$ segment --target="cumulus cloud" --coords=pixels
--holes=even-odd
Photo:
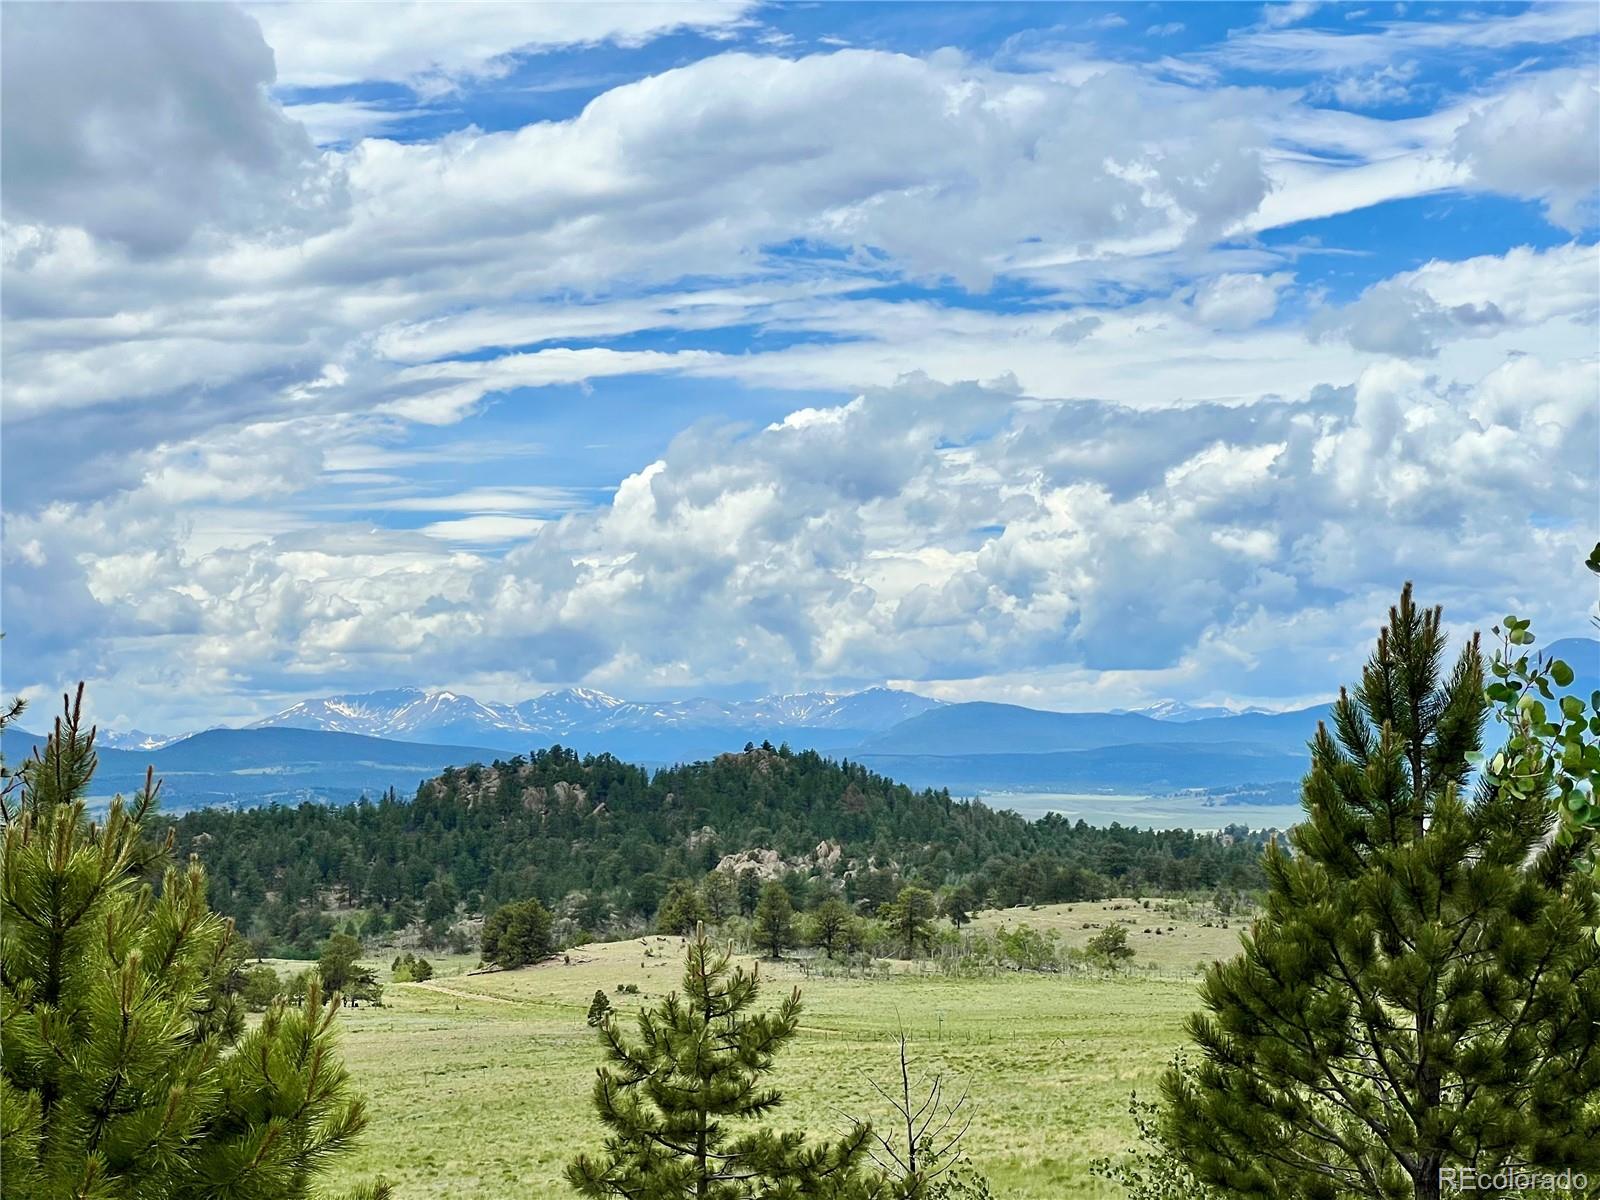
[[[1321,5],[1320,0],[1284,0],[1284,2],[1266,4],[1262,11],[1262,23],[1268,28],[1275,29],[1298,23],[1313,14]]]
[[[1309,321],[1308,332],[1313,339],[1339,338],[1364,352],[1410,358],[1435,358],[1444,344],[1456,339],[1494,336],[1509,329],[1523,329],[1563,318],[1592,326],[1597,299],[1595,279],[1600,263],[1594,247],[1574,244],[1541,252],[1522,246],[1503,256],[1484,256],[1456,263],[1434,261],[1371,286],[1349,305],[1321,310]]]
[[[1573,232],[1596,219],[1596,195],[1600,188],[1600,82],[1591,68],[1552,71],[1527,78],[1478,105],[1457,131],[1451,147],[1452,156],[1469,169],[1473,180],[1487,189],[1543,200],[1550,221]]]
[[[0,16],[3,116],[0,163],[7,222],[76,226],[142,254],[173,250],[204,226],[266,234],[284,225],[298,229],[340,207],[339,176],[321,163],[303,127],[285,116],[266,94],[274,78],[273,54],[254,22],[232,6],[114,4],[6,5]]]
[[[686,276],[791,279],[809,269],[837,280],[901,273],[986,287],[996,273],[1049,253],[1110,254],[1130,236],[1169,250],[1236,222],[1266,190],[1249,94],[1157,84],[1126,68],[1107,67],[1081,79],[999,73],[947,55],[933,59],[851,50],[791,60],[723,54],[607,91],[575,118],[496,133],[465,131],[413,146],[373,139],[325,160],[350,199],[335,222],[287,239],[268,234],[184,242],[198,223],[233,221],[215,177],[232,178],[232,151],[199,152],[200,175],[135,169],[164,155],[164,126],[131,104],[126,127],[118,125],[122,187],[153,189],[141,207],[58,172],[27,172],[16,186],[37,193],[40,219],[6,226],[5,302],[9,437],[27,444],[29,424],[71,409],[85,445],[107,445],[115,459],[197,431],[299,411],[366,412],[378,407],[416,420],[459,420],[490,390],[473,380],[423,396],[428,380],[397,373],[383,355],[383,331],[531,297],[563,298],[671,283]],[[236,88],[271,131],[297,130],[261,96],[271,60],[246,20],[219,8],[117,8],[117,20],[155,22],[129,44],[155,44],[160,20],[212,21],[258,58],[246,72],[221,49],[189,55],[168,74]],[[71,43],[83,6],[28,9],[54,43]],[[61,192],[63,213],[88,226],[48,224],[43,198]],[[158,62],[144,61],[136,77],[166,79]],[[114,466],[87,479],[125,480],[127,468]],[[203,113],[200,96],[164,100]],[[139,246],[146,257],[131,261],[115,239]]]
[[[1073,705],[1091,679],[1137,690],[1235,676],[1254,698],[1303,694],[1305,662],[1330,663],[1408,573],[1469,616],[1512,595],[1534,617],[1552,611],[1593,486],[1571,448],[1594,444],[1595,250],[1583,245],[1425,264],[1303,324],[1294,248],[1252,241],[1249,232],[1441,188],[1470,186],[1541,198],[1559,220],[1582,210],[1560,147],[1592,118],[1565,76],[1517,76],[1443,110],[1398,122],[1310,107],[1294,92],[1233,89],[1205,62],[1151,68],[1071,60],[1013,73],[954,53],[719,54],[607,90],[571,118],[406,144],[374,138],[318,155],[296,116],[350,142],[387,112],[339,95],[274,106],[272,59],[248,20],[216,6],[110,8],[105,30],[78,30],[89,7],[6,7],[4,594],[11,674],[32,680],[86,674],[160,723],[234,715],[308,689],[492,677],[517,689],[582,680],[624,691],[897,681]],[[283,84],[330,87],[370,71],[428,94],[495,76],[512,52],[643,39],[672,26],[727,30],[744,8],[569,6],[429,41],[403,10],[389,38],[370,9],[266,9]],[[698,389],[760,409],[752,423],[707,420],[653,443],[603,478],[605,504],[539,465],[506,466],[519,412],[583,404],[588,383],[651,376],[637,391],[698,416]],[[1368,44],[1289,25],[1242,36],[1291,38],[1358,80],[1379,78]],[[1466,45],[1567,37],[1572,11],[1465,22]],[[31,78],[18,45],[92,79],[121,28],[127,62],[105,62],[106,93]],[[1409,61],[1439,44],[1383,31],[1386,61]],[[1508,151],[1536,111],[1569,128]],[[1538,512],[1532,533],[1503,518],[1508,486]],[[588,431],[576,418],[561,427],[576,460]],[[16,79],[52,103],[10,101]],[[783,393],[799,410],[769,422]]]
[[[542,250],[551,285],[624,270],[653,274],[746,269],[765,245],[796,240],[881,252],[914,275],[953,277],[981,288],[1022,244],[1214,233],[1254,208],[1266,189],[1244,94],[1166,88],[1114,67],[1078,83],[992,73],[950,61],[847,50],[790,61],[735,52],[607,91],[570,122],[530,126],[512,133],[454,136],[435,146],[366,142],[349,162],[353,185],[369,198],[339,249],[370,255],[378,238],[397,263],[412,264],[449,229],[475,229],[480,254],[516,247]],[[415,216],[400,242],[393,237],[392,206],[403,202]]]
[[[1465,336],[1477,331],[1493,332],[1505,324],[1504,313],[1492,302],[1443,307],[1424,291],[1408,284],[1385,281],[1366,290],[1357,301],[1339,310],[1320,314],[1309,327],[1313,337],[1340,336],[1356,349],[1372,353],[1422,358],[1436,356],[1441,342],[1452,336]]]
[[[1547,612],[1585,533],[1599,410],[1589,366],[1516,359],[1462,388],[1395,361],[1370,367],[1353,383],[1299,398],[1141,412],[1093,402],[1025,402],[1005,390],[911,379],[838,406],[804,409],[760,431],[698,430],[681,435],[659,461],[624,480],[609,505],[544,521],[440,521],[430,534],[467,543],[524,537],[503,559],[421,548],[390,532],[334,540],[295,534],[193,556],[113,548],[110,534],[79,588],[118,620],[122,660],[166,672],[172,659],[287,686],[298,674],[392,680],[492,670],[514,657],[534,681],[581,680],[642,691],[760,679],[779,686],[849,678],[958,679],[1034,670],[1172,671],[1238,633],[1257,647],[1299,645],[1310,608],[1320,614],[1389,595],[1400,578],[1415,576],[1430,597],[1469,605],[1529,589],[1530,612]],[[1292,662],[1269,654],[1235,672],[1254,695],[1304,687]],[[8,528],[8,546],[24,546],[44,535],[45,516]],[[1535,528],[1503,519],[1507,489],[1538,519]],[[1345,632],[1311,621],[1317,651],[1330,653]],[[19,601],[7,570],[8,610]]]

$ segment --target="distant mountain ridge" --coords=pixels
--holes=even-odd
[[[628,701],[586,687],[563,689],[515,703],[485,702],[451,690],[406,687],[307,699],[243,727],[252,729],[282,727],[357,734],[394,740],[526,749],[530,741],[595,734],[658,734],[665,745],[673,732],[735,730],[759,734],[755,741],[796,731],[837,731],[863,740],[931,709],[967,707],[884,686],[846,693],[814,692],[769,695],[754,700],[726,701],[706,698],[660,701]],[[1270,715],[1271,709],[1200,706],[1165,699],[1139,709],[1112,709],[1109,713],[1067,714],[1076,717],[1134,716],[1179,723],[1250,714]],[[194,735],[101,729],[99,745],[110,749],[155,750]],[[839,749],[852,744],[849,736],[822,739]]]
[[[1054,712],[1007,705],[976,702],[942,707],[913,717],[864,742],[859,751],[862,756],[944,756],[986,754],[1042,754],[1121,746],[1222,743],[1246,744],[1281,754],[1302,754],[1319,721],[1328,717],[1328,704],[1284,713],[1252,712],[1187,720],[1161,720],[1135,713]]]
[[[941,702],[894,689],[874,688],[852,693],[817,692],[770,696],[748,701],[698,699],[646,702],[622,700],[592,689],[564,689],[516,703],[481,702],[457,692],[405,688],[305,701],[252,724],[249,728],[290,727],[365,734],[369,736],[526,749],[534,742],[577,738],[588,748],[616,750],[617,737],[639,749],[639,741],[671,741],[669,733],[695,740],[694,732],[722,735],[731,730],[759,740],[796,731],[835,731],[842,746],[942,704]],[[714,742],[722,750],[726,739],[718,735]],[[603,748],[595,739],[611,739]]]
[[[162,781],[163,809],[174,812],[214,805],[252,807],[274,803],[349,802],[363,795],[376,797],[391,787],[408,798],[422,781],[435,776],[448,767],[491,761],[503,753],[491,748],[402,742],[346,733],[286,728],[265,729],[213,729],[185,737],[155,749],[119,749],[96,742],[98,765],[91,796],[131,795],[143,785],[148,767]],[[44,745],[45,737],[12,726],[5,729],[0,741],[7,763],[18,766]]]
[[[626,701],[590,689],[567,689],[513,704],[485,703],[452,691],[403,688],[303,701],[245,729],[215,729],[177,739],[137,732],[101,736],[98,794],[136,789],[148,763],[165,779],[170,808],[350,800],[394,787],[404,795],[444,768],[524,754],[556,744],[654,767],[705,760],[766,740],[861,763],[917,786],[945,787],[964,795],[1009,791],[1145,795],[1281,785],[1291,790],[1306,768],[1306,744],[1328,712],[1327,704],[1286,712],[1221,710],[1164,702],[1136,712],[1056,712],[988,702],[946,703],[885,687],[850,693],[802,693],[747,700]],[[1569,690],[1585,697],[1600,687],[1600,642],[1576,637],[1542,648],[1572,665],[1576,676]],[[43,739],[12,727],[3,734],[3,753],[16,765]]]
[[[947,704],[882,687],[852,694],[806,693],[740,701],[629,702],[586,689],[557,692],[518,704],[487,704],[454,692],[400,689],[306,701],[246,729],[214,729],[159,745],[123,748],[102,739],[97,795],[136,790],[148,764],[164,779],[168,808],[323,801],[342,802],[394,788],[404,795],[446,767],[503,759],[555,744],[656,767],[705,760],[765,740],[902,773],[918,783],[973,795],[998,790],[1139,793],[1294,781],[1303,770],[1304,746],[1324,710],[1173,721],[1129,713],[1061,713],[979,702]],[[13,728],[5,732],[3,750],[13,763],[25,758],[42,739]]]

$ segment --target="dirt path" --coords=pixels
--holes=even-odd
[[[412,981],[397,983],[390,986],[413,988],[449,996],[454,998],[505,1004],[517,1006],[536,1002],[485,993],[479,993],[446,986],[428,981]]]

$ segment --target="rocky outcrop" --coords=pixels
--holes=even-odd
[[[807,873],[816,870],[828,875],[836,874],[843,863],[842,846],[838,843],[824,839],[810,854],[794,858],[786,858],[771,848],[753,848],[722,856],[714,870],[734,875],[752,869],[762,880],[777,879],[792,871]]]

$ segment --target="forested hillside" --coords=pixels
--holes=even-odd
[[[392,927],[423,921],[437,939],[461,916],[517,899],[538,898],[589,931],[651,917],[673,881],[702,879],[727,856],[755,850],[749,861],[766,878],[782,878],[798,907],[805,908],[842,886],[846,897],[870,911],[908,881],[932,888],[968,884],[977,898],[1000,904],[1066,901],[1134,891],[1256,886],[1262,837],[1237,828],[1221,835],[1095,828],[1053,817],[1035,823],[933,790],[915,791],[857,765],[766,746],[652,774],[607,755],[585,757],[558,746],[531,756],[446,771],[405,801],[393,795],[337,809],[320,805],[190,813],[175,820],[179,850],[198,854],[209,870],[213,903],[262,945],[285,951],[310,951],[333,923],[329,909],[374,909]]]

